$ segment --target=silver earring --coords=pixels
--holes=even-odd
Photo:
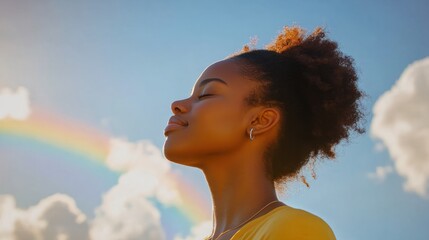
[[[253,134],[253,129],[252,127],[249,133],[249,137],[251,141],[254,139]]]

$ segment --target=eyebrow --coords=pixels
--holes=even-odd
[[[205,79],[200,82],[199,86],[200,88],[209,83],[210,82],[214,81],[222,83],[226,85],[228,85],[225,81],[219,78],[207,78],[209,79]]]

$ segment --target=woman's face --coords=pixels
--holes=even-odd
[[[167,159],[177,163],[191,166],[200,167],[205,164],[204,160],[211,159],[218,159],[222,156],[233,153],[249,140],[248,134],[249,122],[249,107],[244,100],[256,86],[256,82],[243,78],[237,60],[228,59],[215,63],[207,68],[201,75],[196,82],[192,90],[191,96],[185,99],[173,102],[171,106],[173,115],[166,128],[164,133],[166,137],[163,150]]]

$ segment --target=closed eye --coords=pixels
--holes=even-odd
[[[199,96],[198,95],[198,99],[203,99],[201,98],[212,96],[216,94],[204,94]]]

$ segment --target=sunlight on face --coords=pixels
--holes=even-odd
[[[243,78],[241,74],[237,61],[231,60],[225,60],[213,64],[204,71],[194,85],[191,96],[185,99],[176,101],[172,103],[172,110],[174,114],[165,130],[166,140],[164,146],[164,153],[167,158],[172,161],[181,164],[199,167],[203,164],[202,159],[221,155],[236,150],[245,141],[247,141],[246,131],[247,123],[244,117],[249,107],[245,103],[244,99],[256,85],[256,83]]]

